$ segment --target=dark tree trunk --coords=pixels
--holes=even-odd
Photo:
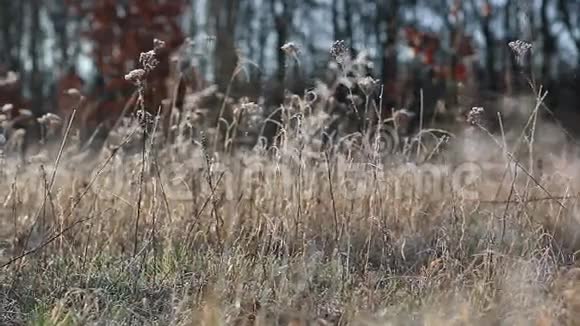
[[[353,0],[343,0],[344,15],[345,25],[345,37],[348,41],[349,46],[350,45],[352,51],[354,48],[354,40],[353,19],[353,15],[352,4]]]
[[[551,67],[552,59],[556,51],[556,39],[552,34],[550,30],[550,22],[548,16],[548,0],[542,0],[541,9],[541,31],[543,43],[542,52],[543,56],[542,69],[542,79],[548,83],[551,78]]]
[[[42,77],[40,73],[38,48],[41,40],[40,36],[40,0],[30,0],[30,17],[31,21],[30,30],[30,34],[29,55],[32,65],[29,88],[30,89],[32,104],[32,111],[38,114],[43,109],[39,106],[42,100]]]
[[[502,52],[502,57],[503,75],[505,86],[506,93],[511,94],[513,89],[513,83],[514,69],[512,57],[512,53],[508,46],[505,46]],[[505,5],[504,10],[504,17],[503,26],[506,36],[503,43],[507,44],[512,39],[513,35],[512,21],[514,17],[513,18],[512,12],[513,4],[512,0],[508,0]]]
[[[268,141],[268,146],[276,144],[276,139],[279,129],[278,122],[280,122],[282,117],[279,108],[284,103],[284,95],[287,84],[286,75],[287,71],[286,66],[286,55],[282,48],[288,39],[293,18],[292,8],[290,6],[290,0],[280,0],[279,7],[277,0],[270,0],[270,8],[274,21],[276,33],[276,53],[277,69],[275,82],[269,85],[267,92],[266,105],[268,109],[266,111],[268,115],[276,109],[276,112],[265,125],[264,130],[264,136]],[[281,8],[281,12],[276,9]]]
[[[398,71],[397,52],[397,34],[399,26],[398,21],[398,14],[400,6],[399,0],[391,0],[385,12],[386,16],[386,39],[383,45],[382,52],[382,77],[385,88],[385,97],[386,99],[385,104],[390,105],[396,105],[396,88]],[[376,14],[380,15],[381,11]]]
[[[332,12],[332,16],[333,36],[334,40],[339,40],[342,38],[342,34],[339,17],[339,11],[338,7],[339,1],[332,1],[332,6],[331,8]]]
[[[69,40],[68,35],[67,26],[69,22],[68,17],[68,7],[64,5],[60,5],[51,15],[53,27],[56,35],[58,46],[59,51],[60,49],[60,58],[61,62],[65,65],[69,65]]]
[[[492,14],[485,14],[482,18],[482,32],[484,37],[486,49],[485,63],[487,72],[487,83],[488,89],[494,91],[498,91],[498,85],[496,76],[496,72],[495,65],[496,67],[495,48],[495,41],[493,33],[491,27]]]
[[[277,76],[279,83],[283,84],[285,79],[286,73],[286,56],[283,50],[281,49],[284,45],[288,37],[287,23],[282,17],[278,16],[275,23],[276,27],[277,39]]]
[[[266,61],[266,57],[265,52],[267,48],[267,41],[269,33],[268,19],[268,15],[262,11],[260,19],[260,30],[258,34],[258,46],[259,44],[258,63],[262,69],[258,69],[258,79],[260,83],[260,92],[262,87],[261,87],[263,79],[263,71],[263,67],[265,67]]]
[[[24,31],[24,19],[26,12],[25,1],[19,1],[18,12],[17,28],[16,35],[23,35]],[[22,56],[24,49],[22,45],[22,38],[15,42],[16,48],[16,52],[14,56],[15,60],[15,65],[14,69],[18,71],[22,71]]]
[[[211,0],[211,12],[216,36],[215,45],[216,43],[215,64],[215,78],[220,91],[225,92],[229,89],[238,61],[235,45],[235,33],[239,0]]]
[[[12,32],[13,20],[14,15],[12,5],[14,2],[10,0],[0,0],[0,8],[2,8],[1,19],[2,36],[1,41],[2,42],[0,54],[0,62],[7,64],[6,69],[14,69],[14,60],[13,56],[15,51],[14,50],[14,45],[11,32]]]
[[[281,0],[281,12],[276,11],[276,0],[271,0],[271,10],[274,21],[277,40],[276,45],[277,57],[276,55],[277,65],[277,81],[282,85],[284,84],[286,76],[286,53],[281,49],[288,40],[291,24],[292,26],[293,14],[290,5],[289,0]]]

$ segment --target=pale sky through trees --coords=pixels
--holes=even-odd
[[[323,67],[328,60],[328,51],[334,39],[337,29],[344,34],[350,19],[349,33],[352,37],[353,49],[367,51],[380,70],[390,13],[387,6],[398,1],[392,0],[305,0],[298,2],[285,2],[293,5],[289,27],[284,39],[301,47],[300,62],[305,73],[309,75]],[[473,38],[478,49],[478,61],[485,65],[486,47],[493,47],[499,58],[510,40],[521,39],[531,42],[534,47],[534,61],[542,65],[544,34],[540,17],[542,4],[548,3],[546,12],[549,25],[548,31],[556,40],[555,51],[552,56],[556,62],[567,64],[562,68],[551,69],[565,71],[578,63],[578,46],[574,40],[580,40],[580,0],[562,0],[568,10],[562,11],[560,0],[490,0],[494,10],[489,23],[490,37],[486,38],[483,32],[481,19],[476,17],[485,0],[463,0],[466,19],[465,34]],[[54,12],[65,12],[62,0],[43,1],[39,11],[40,29],[36,38],[31,37],[29,7],[28,2],[23,6],[14,1],[4,8],[11,12],[25,11],[22,19],[13,18],[11,30],[0,37],[12,37],[12,60],[20,65],[24,75],[31,74],[33,69],[30,40],[35,38],[38,45],[36,59],[46,80],[54,80],[68,65],[75,64],[81,76],[90,81],[95,75],[96,71],[91,54],[91,43],[82,37],[80,30],[88,30],[90,17],[54,16]],[[234,45],[246,59],[262,70],[262,78],[271,77],[277,70],[279,65],[279,39],[271,4],[275,4],[275,11],[279,12],[285,0],[239,0],[240,12],[235,12]],[[442,44],[448,44],[449,28],[445,21],[454,0],[399,0],[397,57],[401,62],[409,59],[410,50],[404,37],[404,28],[410,26],[433,33],[442,38]],[[213,15],[208,7],[210,0],[189,0],[191,7],[183,9],[181,19],[183,32],[197,41],[198,51],[204,59],[204,76],[211,81],[215,72],[213,67],[220,54],[205,44],[207,37],[216,34],[212,24]],[[63,63],[58,24],[68,30],[70,61]],[[564,24],[563,12],[569,13],[570,28]],[[20,24],[24,29],[15,43]],[[506,35],[506,23],[510,26],[511,35]],[[85,5],[97,2],[82,1]],[[502,58],[495,61],[500,67]],[[214,0],[232,4],[228,0]],[[505,17],[510,17],[511,22],[507,23]],[[376,10],[380,6],[386,6],[380,11]],[[147,21],[141,27],[147,29]],[[25,92],[30,92],[29,87],[25,87]],[[17,15],[3,15],[9,18]],[[126,0],[118,4],[130,2]]]
[[[322,7],[318,9],[309,10],[308,15],[297,15],[295,23],[297,31],[308,37],[292,34],[289,40],[301,45],[312,42],[314,50],[322,52],[329,48],[333,41],[332,35],[331,12],[327,9],[331,4],[331,0],[318,0]],[[193,10],[185,13],[183,17],[183,24],[185,31],[195,26],[198,34],[193,38],[199,42],[207,36],[208,27],[207,0],[193,1]],[[406,17],[416,16],[418,25],[436,32],[441,31],[444,27],[444,22],[441,16],[428,6],[419,5],[411,11],[404,11]],[[576,61],[577,54],[568,33],[564,31],[563,23],[557,22],[550,26],[560,41],[560,50],[565,53],[564,60],[572,64]],[[271,72],[275,69],[274,30],[268,38],[268,51],[266,51],[266,67],[261,67],[266,71]],[[80,55],[78,65],[81,74],[88,76],[92,71],[92,64],[89,55]],[[357,21],[361,17],[354,17],[355,27],[355,40],[359,42],[358,46],[364,46],[360,40],[364,36],[360,26],[362,22]],[[466,25],[473,30],[473,38],[480,44],[484,41],[480,30],[475,26]],[[504,33],[502,29],[501,19],[496,19],[493,25],[494,31],[499,39]],[[409,58],[407,48],[403,45],[399,50],[399,56],[402,61]],[[518,18],[522,26],[529,23],[528,17],[521,12]],[[367,49],[371,56],[376,57],[375,44],[370,43]],[[267,0],[253,0],[258,7],[267,6]],[[519,0],[520,8],[529,8],[530,4],[525,0]],[[504,6],[507,0],[493,0],[492,3],[498,6]],[[315,63],[307,57],[302,60],[307,66]],[[555,18],[557,13],[555,8],[550,8],[550,16]],[[46,52],[47,63],[50,63],[50,50]],[[539,0],[531,0],[533,6],[539,6]],[[88,52],[89,44],[84,44],[83,48]],[[48,50],[52,44],[49,40],[46,45]],[[521,39],[529,38],[522,34]],[[359,1],[353,0],[353,4]],[[244,50],[244,44],[240,47]]]

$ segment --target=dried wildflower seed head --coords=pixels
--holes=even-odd
[[[19,76],[16,72],[12,71],[8,71],[7,75],[4,77],[0,77],[0,87],[12,86],[20,81],[20,77]]]
[[[58,130],[61,125],[62,127],[62,119],[56,115],[52,113],[48,113],[37,119],[38,123],[41,125],[46,127],[46,132],[51,135],[55,134]]]
[[[300,50],[298,46],[294,43],[293,42],[289,42],[285,44],[280,48],[285,52],[285,54],[292,57],[296,57],[300,52]]]
[[[154,40],[154,50],[157,51],[161,50],[161,49],[165,48],[166,44],[165,42],[156,38]]]
[[[508,43],[511,49],[519,55],[523,55],[524,54],[532,48],[532,44],[521,40],[515,40],[517,41],[512,41]]]
[[[159,63],[155,56],[156,54],[154,50],[149,51],[141,53],[139,60],[139,61],[143,67],[144,70],[149,72],[155,69]]]
[[[14,108],[13,104],[7,103],[9,104],[4,104],[1,109],[1,112],[6,113],[7,113],[11,112]]]
[[[130,81],[136,84],[140,84],[144,79],[146,74],[146,71],[143,69],[136,69],[131,71],[126,75],[125,76],[125,80]]]
[[[47,113],[40,118],[39,117],[39,122],[42,121],[41,123],[45,123],[45,124],[53,126],[62,124],[62,120],[58,115],[51,113]]]
[[[337,62],[341,64],[345,62],[347,60],[348,56],[348,49],[344,41],[342,40],[338,40],[333,43],[333,44],[330,50],[331,55]]]
[[[242,97],[244,98],[240,99],[239,104],[235,106],[234,111],[235,115],[243,113],[248,114],[253,114],[259,111],[259,105],[251,101],[246,97]]]
[[[484,109],[481,107],[473,107],[470,111],[467,117],[467,122],[471,124],[472,125],[481,125],[481,124],[483,120]]]
[[[521,64],[526,55],[532,48],[532,44],[521,40],[515,40],[517,41],[512,41],[508,43],[509,46],[515,54],[518,61]]]
[[[18,112],[19,116],[26,117],[32,117],[34,116],[32,112],[32,111],[25,109],[22,109],[18,110]]]
[[[378,81],[369,76],[362,78],[358,81],[358,84],[363,92],[368,96],[369,95],[375,90],[378,83]]]
[[[400,134],[405,134],[409,131],[411,124],[412,120],[416,117],[416,113],[413,112],[406,109],[400,109],[396,111],[395,110],[393,117],[393,119],[398,130]]]
[[[142,126],[148,126],[153,124],[154,120],[154,119],[151,113],[148,112],[143,110],[139,110],[135,112],[135,114],[139,122]]]
[[[81,96],[81,92],[78,89],[74,88],[70,88],[65,91],[66,96],[67,95],[72,96],[79,97]]]

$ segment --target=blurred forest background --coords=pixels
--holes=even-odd
[[[458,85],[472,85],[477,91],[473,96],[511,94],[530,89],[522,73],[532,77],[550,91],[548,102],[553,110],[576,109],[579,102],[578,68],[580,64],[580,0],[574,0],[211,0],[0,0],[0,102],[28,108],[36,113],[56,111],[66,99],[61,96],[66,89],[78,88],[93,99],[102,102],[126,99],[135,87],[123,78],[127,72],[137,67],[139,54],[151,49],[154,37],[165,41],[172,54],[178,54],[180,70],[195,73],[194,87],[215,83],[223,92],[230,86],[232,96],[275,98],[281,88],[300,94],[328,76],[330,57],[329,50],[335,40],[345,40],[355,57],[363,55],[369,60],[368,73],[384,83],[384,100],[394,107],[405,106],[404,94],[411,88],[424,88],[425,100],[444,97],[451,106],[458,100]],[[521,65],[508,43],[517,40],[529,42],[532,48]],[[169,68],[161,66],[158,71],[161,77],[169,75]],[[297,47],[299,52],[284,47],[289,42]]]

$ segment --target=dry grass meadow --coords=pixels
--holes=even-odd
[[[312,134],[328,121],[318,102],[294,95],[282,109],[281,134],[274,148],[238,146],[257,128],[260,104],[237,102],[219,111],[231,110],[234,123],[228,125],[225,139],[212,129],[203,129],[204,117],[200,107],[175,127],[177,138],[169,145],[156,141],[155,133],[140,147],[141,125],[123,122],[106,141],[103,151],[94,157],[75,153],[76,134],[71,130],[61,151],[59,143],[30,158],[25,166],[15,156],[4,153],[0,166],[0,325],[468,325],[577,325],[580,317],[580,268],[576,267],[576,253],[580,250],[578,188],[580,177],[580,159],[559,128],[539,118],[541,96],[518,99],[522,124],[503,125],[499,134],[478,125],[452,130],[443,141],[427,130],[416,140],[422,146],[407,146],[393,153],[371,146],[360,146],[345,140],[331,152],[321,149],[318,137]],[[190,98],[191,107],[198,105],[194,96]]]

